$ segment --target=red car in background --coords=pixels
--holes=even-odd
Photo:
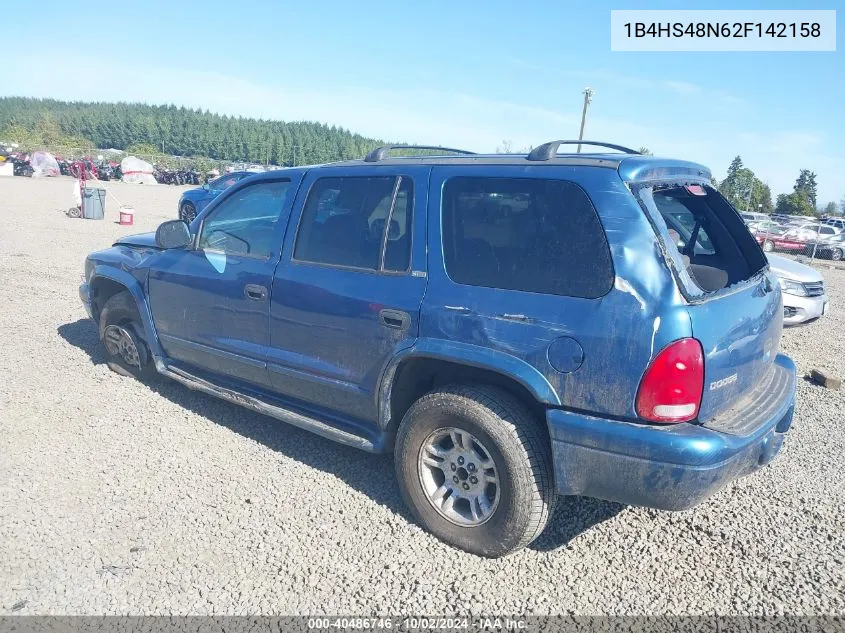
[[[752,234],[765,252],[771,252],[777,250],[786,250],[793,251],[802,249],[805,243],[792,239],[787,239],[783,237],[789,227],[770,227],[763,228],[757,228],[751,227]]]
[[[807,246],[807,242],[784,238],[780,236],[770,233],[755,235],[756,240],[762,247],[765,252],[780,251],[788,251],[792,252],[799,251],[803,251]]]

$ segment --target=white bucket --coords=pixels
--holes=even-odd
[[[134,225],[134,215],[135,211],[134,208],[126,206],[121,206],[120,208],[119,225]]]

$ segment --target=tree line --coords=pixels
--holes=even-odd
[[[845,199],[838,205],[833,201],[828,202],[823,209],[818,208],[817,191],[817,175],[809,169],[801,169],[791,193],[778,195],[774,204],[769,186],[760,180],[751,169],[744,166],[740,156],[736,156],[728,168],[726,178],[718,184],[719,191],[738,209],[742,211],[760,212],[768,214],[775,213],[790,215],[817,215],[821,213],[832,215],[840,211],[845,214]]]
[[[368,151],[386,142],[355,134],[343,128],[308,121],[288,122],[229,116],[171,105],[156,106],[138,103],[111,103],[71,102],[49,99],[2,97],[0,101],[0,140],[15,142],[28,149],[64,147],[71,148],[110,148],[125,150],[138,146],[152,148],[163,154],[186,156],[203,156],[218,160],[239,161],[287,166],[319,163],[363,157]]]
[[[112,148],[138,153],[197,157],[236,162],[247,162],[285,166],[322,163],[362,157],[372,149],[386,143],[378,139],[368,138],[339,127],[308,121],[288,122],[229,116],[172,105],[153,105],[134,103],[70,102],[60,100],[17,97],[0,97],[0,141],[18,143],[24,150],[47,149],[54,151],[88,150]],[[817,192],[816,173],[806,169],[801,169],[792,193],[778,195],[773,204],[771,189],[744,164],[738,155],[730,164],[726,178],[720,183],[713,182],[735,207],[743,211],[811,215],[817,213]],[[507,153],[513,151],[511,142],[503,141],[496,151]],[[823,211],[829,214],[837,212],[837,203],[829,202]],[[640,153],[650,154],[649,148],[641,147]]]

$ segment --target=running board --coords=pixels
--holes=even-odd
[[[159,368],[160,373],[180,383],[193,390],[199,391],[231,402],[345,445],[370,452],[377,453],[382,452],[381,443],[376,443],[364,437],[337,428],[315,418],[288,410],[281,407],[269,404],[257,398],[245,395],[230,389],[215,384],[175,367],[165,365]]]

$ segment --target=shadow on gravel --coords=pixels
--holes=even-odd
[[[146,385],[150,389],[174,403],[238,434],[262,444],[281,455],[335,476],[377,503],[386,507],[410,523],[415,522],[403,502],[396,481],[391,456],[371,454],[335,443],[279,421],[202,393],[195,392],[173,381],[163,379]],[[528,547],[537,551],[550,551],[565,546],[579,535],[594,526],[613,517],[623,509],[623,505],[581,497],[559,497],[555,512],[543,534]],[[104,364],[106,359],[94,322],[89,319],[81,319],[75,322],[61,325],[57,332],[65,341],[86,352],[95,365]]]
[[[414,522],[403,502],[395,478],[392,459],[389,455],[375,455],[338,444],[269,417],[201,393],[193,391],[173,381],[162,379],[145,385],[150,389],[174,403],[238,434],[261,443],[279,454],[340,478],[350,486],[409,521]],[[104,364],[106,359],[94,322],[88,318],[59,326],[58,333],[64,340],[87,353],[94,364]]]
[[[555,510],[545,531],[533,542],[528,547],[533,550],[544,552],[555,550],[566,546],[574,539],[591,528],[613,518],[627,507],[621,504],[587,497],[571,496],[562,496],[557,498]]]
[[[81,319],[75,322],[64,324],[58,327],[57,332],[65,341],[87,353],[95,365],[104,364],[106,363],[105,351],[99,341],[99,337],[96,324],[90,319]]]

